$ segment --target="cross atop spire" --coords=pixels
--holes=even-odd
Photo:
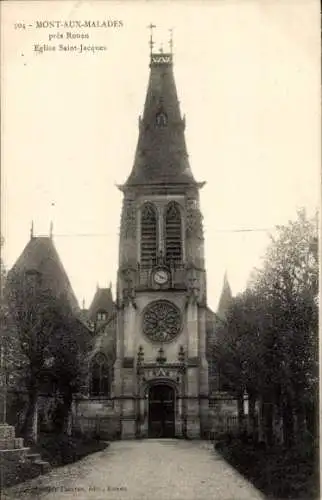
[[[169,28],[170,36],[169,43],[170,53],[173,54],[173,28],[171,28],[170,30]]]
[[[146,27],[150,29],[150,39],[149,43],[150,49],[150,54],[152,55],[153,48],[154,44],[153,37],[153,29],[156,28],[156,25],[155,25],[151,23]]]

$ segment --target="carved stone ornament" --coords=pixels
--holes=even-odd
[[[154,302],[147,306],[143,314],[143,333],[151,340],[157,342],[170,342],[177,336],[181,329],[182,319],[180,310],[172,303],[165,300],[160,300]]]
[[[122,216],[121,225],[122,233],[125,238],[135,238],[136,234],[136,209],[134,200],[124,198],[123,203]]]
[[[177,384],[182,384],[185,371],[185,367],[181,364],[174,363],[172,364],[167,364],[163,366],[157,365],[148,365],[140,366],[138,370],[138,376],[139,384],[146,382],[152,381],[158,378],[167,379],[172,381]]]
[[[135,296],[135,285],[136,273],[136,269],[128,267],[130,268],[124,268],[120,270],[120,274],[122,285],[122,304],[127,306],[130,302],[136,309]]]
[[[194,303],[199,303],[200,293],[200,278],[198,274],[194,268],[192,267],[191,267],[187,269],[186,284],[187,288],[186,297],[186,303],[185,305],[187,308],[190,303],[196,304]]]
[[[203,217],[199,208],[196,200],[192,199],[188,199],[187,202],[186,228],[186,233],[187,237],[195,237],[203,240],[203,226],[202,221]]]

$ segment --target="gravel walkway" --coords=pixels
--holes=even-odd
[[[88,456],[76,463],[53,470],[50,473],[6,490],[1,498],[5,499],[46,500],[65,500],[71,498],[82,500],[229,500],[255,500],[266,498],[223,460],[210,443],[203,441],[189,441],[165,439],[121,441],[111,443],[107,449]]]

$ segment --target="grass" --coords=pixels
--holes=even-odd
[[[236,438],[222,440],[216,444],[216,449],[226,460],[231,465],[242,474],[269,498],[277,500],[277,499],[308,500],[319,499],[319,467],[317,454],[312,445],[304,444],[300,447],[290,449],[286,449],[281,446],[276,446],[267,450],[263,445],[259,446],[241,439]]]
[[[49,462],[52,467],[56,467],[75,462],[88,455],[89,454],[105,449],[109,443],[95,438],[76,435],[69,437],[65,435],[41,433],[37,445],[32,448],[31,452],[41,454],[42,460]]]

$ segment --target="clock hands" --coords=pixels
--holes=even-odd
[[[154,281],[159,284],[164,284],[168,281],[169,277],[168,273],[166,270],[158,269],[160,270],[156,270],[154,274]]]

